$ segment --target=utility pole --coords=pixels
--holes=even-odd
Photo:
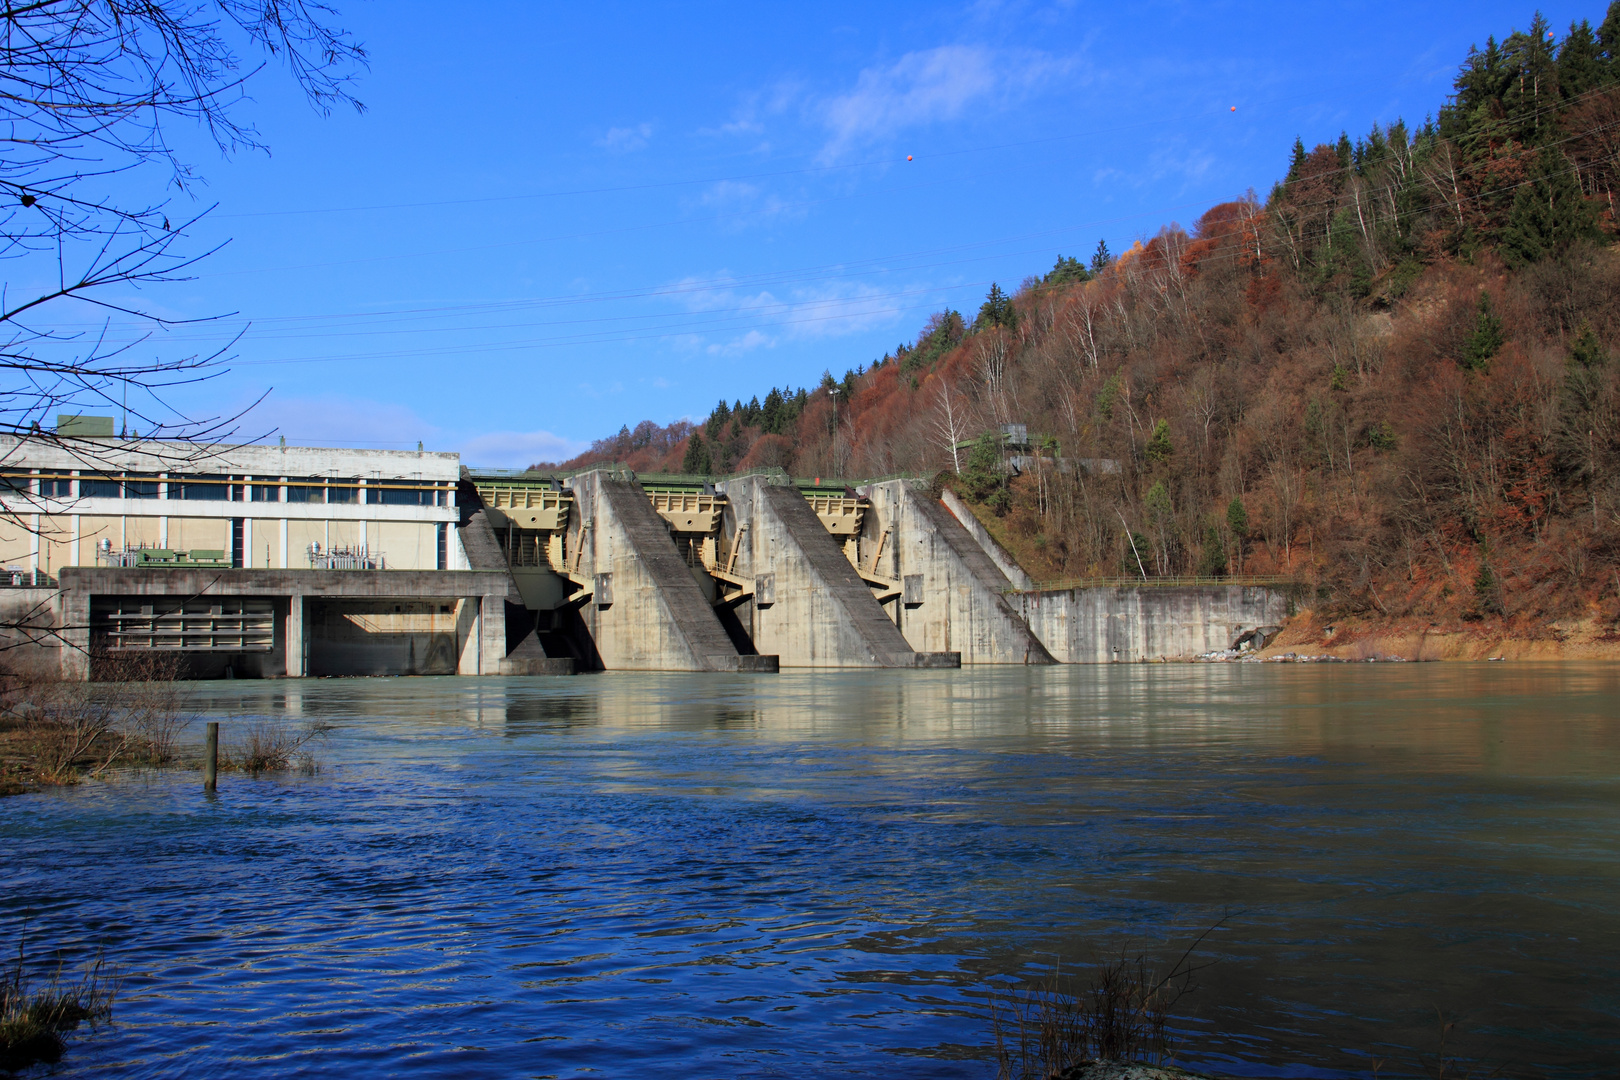
[[[837,405],[840,389],[836,385],[828,389],[832,403],[833,415],[833,473],[835,477],[843,475],[839,464],[838,425],[838,414]]]

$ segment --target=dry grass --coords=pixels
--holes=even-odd
[[[1097,964],[1084,985],[1057,968],[1042,982],[991,999],[998,1080],[1049,1080],[1082,1063],[1097,1061],[1163,1063],[1174,1049],[1166,1027],[1177,1001],[1193,989],[1193,976],[1203,965],[1192,964],[1192,953],[1221,922],[1204,931],[1162,975],[1142,954],[1132,957],[1122,953],[1115,959]]]
[[[0,673],[0,794],[14,794],[36,785],[71,785],[87,777],[98,777],[116,765],[168,765],[178,761],[178,742],[194,718],[186,707],[185,690],[173,677],[174,657],[152,656],[110,662],[117,681],[99,685]]]
[[[64,1033],[76,1030],[82,1022],[94,1025],[110,1018],[117,982],[100,957],[87,967],[78,981],[64,984],[60,964],[45,987],[34,990],[26,976],[23,947],[20,942],[15,961],[0,973],[0,1071],[12,1072],[39,1062],[53,1063],[59,1060],[65,1047]]]
[[[306,746],[325,737],[333,729],[331,724],[319,721],[311,721],[297,728],[265,721],[259,721],[245,725],[238,740],[226,744],[221,748],[219,766],[222,771],[237,771],[255,775],[271,772],[298,771],[308,776],[318,772],[318,763]]]

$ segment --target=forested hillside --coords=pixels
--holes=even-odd
[[[809,391],[783,389],[718,407],[705,423],[628,428],[568,465],[617,460],[639,471],[727,473],[768,464],[823,478],[936,473],[972,500],[1038,578],[1285,573],[1313,584],[1329,609],[1378,616],[1540,619],[1591,614],[1611,623],[1620,613],[1620,273],[1615,190],[1620,184],[1620,1],[1594,29],[1584,21],[1558,37],[1538,14],[1528,28],[1471,51],[1438,118],[1295,147],[1271,193],[1214,206],[1189,227],[1172,224],[1117,257],[1065,258],[1009,295],[996,287],[976,314],[935,314],[912,344]],[[1033,446],[1009,480],[1001,424],[1027,424]]]

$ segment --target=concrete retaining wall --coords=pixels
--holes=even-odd
[[[1233,585],[1174,587],[1127,586],[1016,593],[1010,598],[1034,633],[1058,660],[1065,663],[1101,663],[1183,658],[1229,647],[1244,630],[1284,623],[1290,610],[1287,595],[1265,587]]]
[[[56,628],[60,626],[60,604],[58,590],[51,588],[8,588],[0,588],[0,621],[19,628],[0,630],[0,673],[53,679],[59,674],[61,643]]]

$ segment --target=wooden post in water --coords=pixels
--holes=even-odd
[[[214,793],[216,789],[217,768],[218,758],[219,726],[218,722],[208,722],[206,727],[204,773],[204,787],[205,793]]]

